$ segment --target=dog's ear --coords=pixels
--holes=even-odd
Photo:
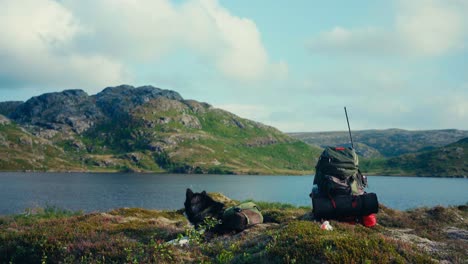
[[[192,198],[194,194],[192,190],[189,188],[187,188],[186,193],[186,197],[187,199],[191,199]]]
[[[201,194],[204,196],[208,195],[207,194],[206,191],[203,191]]]

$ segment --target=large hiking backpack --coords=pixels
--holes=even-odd
[[[263,216],[260,211],[260,210],[256,204],[252,202],[246,202],[240,204],[236,206],[230,207],[225,210],[222,217],[222,226],[227,229],[232,230],[241,231],[251,226],[256,224],[263,223]]]
[[[329,196],[344,195],[348,195],[352,194],[356,195],[360,195],[364,193],[364,189],[367,185],[367,181],[360,171],[358,157],[354,149],[342,147],[326,147],[319,158],[316,167],[316,172],[313,183],[317,185],[320,194]]]
[[[350,217],[359,217],[363,216],[368,217],[378,212],[378,200],[376,194],[372,193],[365,193],[364,189],[367,185],[367,179],[362,174],[359,169],[358,157],[354,149],[342,147],[326,147],[322,153],[316,166],[316,173],[314,179],[314,186],[317,185],[317,189],[313,188],[311,195],[314,215],[316,219],[328,218],[341,219],[347,219]]]

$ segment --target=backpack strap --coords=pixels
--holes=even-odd
[[[332,196],[331,197],[330,193],[328,193],[328,196],[331,202],[334,209],[336,209],[336,203]]]

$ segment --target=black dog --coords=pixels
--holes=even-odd
[[[197,227],[202,224],[205,218],[211,217],[217,219],[221,219],[223,214],[225,205],[222,203],[214,200],[204,191],[200,193],[195,193],[190,189],[186,189],[186,199],[184,203],[185,210],[187,217],[191,223]]]

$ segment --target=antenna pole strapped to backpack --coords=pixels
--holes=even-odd
[[[351,132],[349,121],[346,107],[344,107],[346,117],[349,133],[350,139],[352,148],[354,149],[353,141],[352,137]]]

